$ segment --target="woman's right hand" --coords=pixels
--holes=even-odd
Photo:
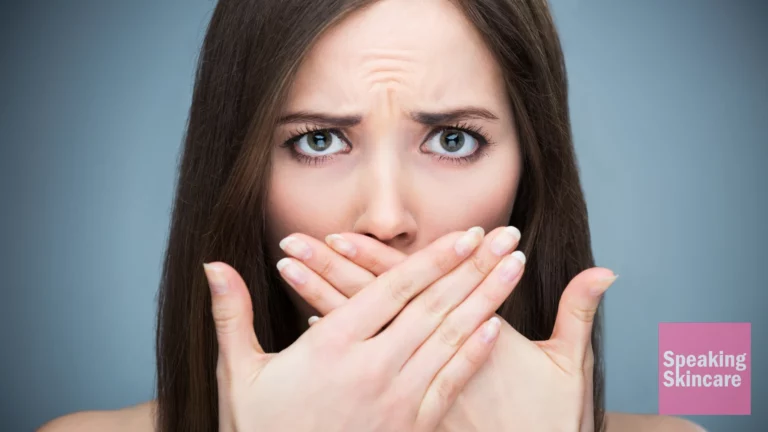
[[[488,357],[499,331],[498,320],[489,320],[484,325],[476,318],[489,316],[486,299],[504,295],[508,288],[501,283],[485,281],[485,276],[498,266],[481,253],[474,253],[483,237],[481,228],[444,236],[380,276],[358,294],[313,326],[288,348],[277,354],[264,353],[253,330],[253,315],[250,296],[243,280],[233,268],[219,261],[205,265],[212,294],[212,308],[219,346],[217,368],[219,407],[219,430],[230,432],[263,431],[433,431],[463,387]],[[466,312],[456,319],[444,320],[446,313],[461,304]]]

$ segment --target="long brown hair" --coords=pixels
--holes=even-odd
[[[203,262],[225,261],[237,269],[248,285],[253,302],[255,331],[265,351],[274,353],[285,348],[299,336],[295,309],[284,291],[264,241],[268,223],[265,214],[272,136],[279,112],[300,61],[323,31],[374,0],[220,0],[214,11],[201,50],[180,164],[170,229],[159,292],[156,340],[158,431],[210,431],[218,428],[216,370],[217,344],[207,283],[202,268]],[[526,271],[518,287],[497,312],[529,339],[541,340],[550,338],[562,290],[577,273],[594,266],[586,208],[573,148],[568,108],[566,72],[559,39],[545,0],[454,0],[479,31],[504,72],[521,146],[523,171],[510,224],[519,228],[524,235],[520,248],[527,256]],[[603,430],[604,408],[600,312],[595,318],[592,342],[595,357],[594,376],[594,414],[596,430]]]

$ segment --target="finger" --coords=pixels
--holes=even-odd
[[[230,379],[235,372],[241,372],[249,375],[256,372],[261,363],[268,358],[265,354],[258,340],[253,327],[253,315],[251,299],[245,283],[238,273],[230,266],[222,262],[204,263],[204,270],[210,286],[212,305],[212,310],[218,345],[218,370],[223,370]]]
[[[299,295],[319,312],[323,315],[326,315],[346,302],[347,298],[332,286],[324,279],[308,268],[301,262],[292,258],[284,258],[277,262],[278,271],[283,278]]]
[[[497,265],[518,243],[521,233],[514,227],[495,228],[484,240],[482,244],[471,257],[463,262],[453,271],[436,282],[410,303],[385,331],[378,337],[383,345],[398,347],[392,354],[397,354],[400,365],[404,364],[445,319],[451,311],[463,302],[478,288]],[[482,315],[477,317],[471,328],[465,328],[466,337],[479,326],[482,321],[489,318],[495,309],[487,310],[483,309]],[[516,261],[511,264],[516,267],[515,272],[520,267]],[[459,347],[458,343],[451,354]],[[519,256],[523,252],[516,252]]]
[[[428,387],[431,380],[452,357],[472,333],[485,321],[489,319],[511,293],[522,277],[524,271],[525,257],[522,251],[515,251],[499,263],[493,271],[471,295],[453,311],[444,320],[434,332],[417,350],[402,368],[401,373],[404,379],[424,388]]]
[[[610,270],[601,268],[593,268],[584,271],[572,279],[562,294],[559,304],[556,319],[551,338],[553,346],[570,360],[580,371],[585,358],[586,350],[591,338],[593,321],[603,294],[618,276],[613,274]]]
[[[439,372],[425,393],[417,418],[417,430],[432,430],[436,427],[455,401],[458,395],[472,377],[488,359],[500,332],[500,321],[498,317],[493,317],[477,329],[461,348]]]
[[[340,234],[331,234],[325,238],[326,243],[334,250],[362,268],[370,272],[376,276],[380,275],[389,270],[406,259],[407,255],[373,238],[364,235],[353,233],[342,233]]]
[[[401,252],[367,236],[351,233],[330,235],[326,237],[326,246],[312,238],[298,233],[287,237],[280,242],[280,247],[288,254],[298,259],[302,259],[307,268],[317,273],[326,283],[313,284],[311,280],[308,285],[297,291],[310,305],[323,315],[342,305],[345,299],[354,296],[362,287],[371,283],[377,276],[360,266],[369,266],[378,274],[405,260],[407,256]],[[292,287],[297,284],[289,282]],[[342,294],[340,296],[330,290]]]
[[[278,245],[286,254],[299,260],[307,267],[346,297],[351,297],[359,291],[362,287],[367,285],[375,279],[375,275],[341,255],[322,242],[309,236],[299,233],[294,233],[282,240]]]
[[[323,321],[334,331],[350,341],[355,340],[365,340],[378,333],[380,329],[392,320],[410,300],[469,257],[483,239],[484,233],[481,227],[475,227],[465,232],[453,232],[442,237],[423,249],[415,253],[390,271],[383,274],[358,294],[353,297],[341,307],[329,314]]]

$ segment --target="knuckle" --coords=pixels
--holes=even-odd
[[[595,317],[597,312],[597,308],[586,308],[575,306],[571,310],[571,314],[576,318],[581,321],[589,324],[593,323]]]
[[[459,389],[456,383],[452,380],[446,377],[443,377],[437,381],[435,390],[438,401],[436,402],[441,405],[445,405],[454,398],[457,394]]]
[[[398,304],[405,304],[411,299],[411,292],[413,285],[412,279],[408,278],[396,277],[392,274],[390,277],[384,278],[383,282],[386,286],[384,288],[392,299]]]
[[[375,273],[382,272],[384,268],[383,262],[375,255],[369,255],[366,259],[367,262],[365,266],[371,271]]]
[[[329,256],[324,255],[320,262],[318,263],[319,269],[319,274],[322,276],[327,276],[331,275],[335,268],[334,262],[333,258]]]
[[[438,332],[439,340],[444,344],[454,349],[459,347],[462,343],[464,339],[464,336],[460,329],[450,320],[445,320],[438,328]]]
[[[431,290],[425,293],[421,296],[424,309],[428,316],[437,318],[441,318],[445,316],[449,310],[449,306],[448,302],[445,298],[445,293],[437,292]]]
[[[312,326],[320,328],[320,330],[314,334],[314,348],[318,351],[337,354],[343,351],[351,342],[353,338],[350,330],[346,328],[340,328],[336,325],[328,325],[333,323],[320,321]]]
[[[357,379],[358,377],[357,383],[363,386],[372,392],[372,394],[381,394],[384,390],[388,382],[385,378],[384,369],[380,362],[373,360],[368,362],[363,366],[362,366],[358,372]]]
[[[437,268],[440,274],[446,274],[452,270],[454,266],[454,259],[455,253],[453,254],[438,253],[432,256],[433,265]]]
[[[414,432],[418,430],[413,428],[413,421],[417,416],[420,405],[414,394],[409,394],[395,387],[390,387],[382,391],[376,398],[383,408],[382,412],[389,413],[397,413],[397,418],[394,423],[390,420],[390,426],[388,430],[406,431],[407,430]]]
[[[319,303],[322,298],[322,293],[320,289],[311,281],[305,285],[301,286],[297,290],[306,301],[315,307]]]
[[[495,263],[490,259],[482,254],[476,253],[471,256],[469,263],[472,269],[480,275],[484,277],[488,275],[494,267]]]
[[[396,408],[401,410],[410,408],[412,404],[411,403],[414,399],[417,393],[413,392],[411,387],[403,385],[395,385],[387,394],[387,402],[389,402],[390,407],[394,409]]]
[[[486,356],[487,349],[482,345],[478,343],[469,343],[465,350],[463,355],[467,363],[474,369],[479,366],[483,363]]]
[[[238,327],[238,314],[236,310],[229,305],[223,304],[213,304],[213,314],[215,327],[218,334],[230,334],[235,332]]]

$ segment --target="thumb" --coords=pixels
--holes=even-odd
[[[592,326],[603,294],[611,285],[618,276],[613,274],[610,270],[602,268],[593,268],[584,271],[573,278],[562,294],[552,335],[551,340],[561,353],[581,368],[584,362],[591,339]]]
[[[203,265],[211,293],[212,309],[218,344],[218,362],[217,369],[231,379],[235,373],[251,376],[259,371],[269,357],[264,352],[258,340],[253,327],[253,312],[250,294],[242,278],[234,268],[222,262],[204,263]]]

